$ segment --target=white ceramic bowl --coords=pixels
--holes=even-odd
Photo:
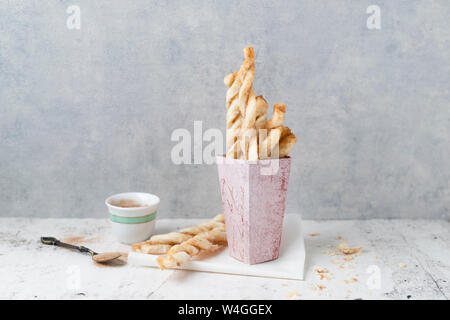
[[[130,192],[128,193],[122,193],[110,196],[105,201],[106,206],[108,207],[110,220],[112,225],[112,231],[119,241],[126,244],[130,244],[143,241],[149,238],[153,231],[155,223],[157,209],[161,199],[155,195],[147,193],[135,192]],[[121,200],[133,201],[133,203],[141,205],[140,207],[130,207],[126,208],[117,206]]]

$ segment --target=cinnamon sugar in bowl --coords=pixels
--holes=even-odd
[[[104,201],[109,211],[109,217],[111,222],[113,234],[117,237],[119,241],[126,244],[130,244],[143,241],[149,238],[153,231],[158,207],[160,200],[157,196],[152,194],[139,192],[131,192],[118,194],[109,197]]]

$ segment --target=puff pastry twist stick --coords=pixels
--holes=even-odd
[[[200,254],[216,250],[226,244],[226,231],[218,229],[213,229],[213,230],[201,233],[186,241],[178,245],[173,246],[166,254],[157,258],[157,261],[161,269],[172,268],[179,266],[188,261],[193,257]]]
[[[227,121],[226,127],[227,127],[226,135],[227,147],[227,157],[234,158],[238,158],[241,151],[239,145],[239,137],[241,133],[241,129],[247,106],[250,95],[253,89],[253,82],[255,69],[254,62],[254,52],[252,47],[248,47],[244,49],[245,59],[238,72],[235,72],[225,77],[224,82],[229,88],[226,95]]]
[[[144,242],[137,243],[132,245],[132,251],[144,253],[149,254],[164,254],[168,252],[170,248],[174,245],[179,244],[190,239],[198,234],[215,229],[225,231],[225,220],[223,214],[219,214],[211,220],[211,221],[194,226],[182,229],[180,231],[157,235],[153,236],[148,240]]]
[[[283,126],[286,110],[286,105],[282,104],[275,104],[274,106],[272,118],[267,122],[266,127],[269,130],[267,136],[260,135],[260,144],[259,155],[260,159],[277,158],[282,158],[288,155],[297,141],[296,137],[288,127]]]
[[[256,98],[254,93],[252,89],[249,95],[248,102],[245,108],[245,113],[239,137],[240,141],[240,158],[250,160],[258,160],[257,147],[258,143],[257,136],[257,132],[255,128],[256,114]]]
[[[279,158],[282,158],[288,155],[297,141],[296,137],[288,127],[282,127],[282,132],[280,137],[279,146]]]

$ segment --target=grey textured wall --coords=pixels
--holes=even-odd
[[[173,165],[169,154],[175,143],[169,140],[175,128],[193,129],[193,120],[203,120],[203,128],[225,128],[225,89],[222,80],[225,74],[240,66],[243,46],[254,45],[256,53],[255,93],[264,95],[270,103],[283,102],[288,106],[287,123],[300,139],[294,150],[287,211],[300,213],[306,218],[369,218],[402,217],[448,218],[450,206],[450,1],[191,1],[17,0],[0,2],[0,216],[103,217],[107,215],[103,201],[111,193],[138,190],[151,192],[161,196],[160,214],[165,217],[210,216],[222,210],[215,165]],[[81,7],[81,30],[68,30],[66,8],[73,3]],[[371,3],[381,7],[381,30],[368,30],[366,9]]]

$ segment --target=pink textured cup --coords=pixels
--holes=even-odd
[[[226,225],[229,252],[232,257],[247,264],[255,264],[277,259],[279,254],[290,168],[291,158],[287,157],[280,159],[276,159],[252,161],[226,158],[222,156],[217,156],[216,160],[218,167],[219,178]]]

